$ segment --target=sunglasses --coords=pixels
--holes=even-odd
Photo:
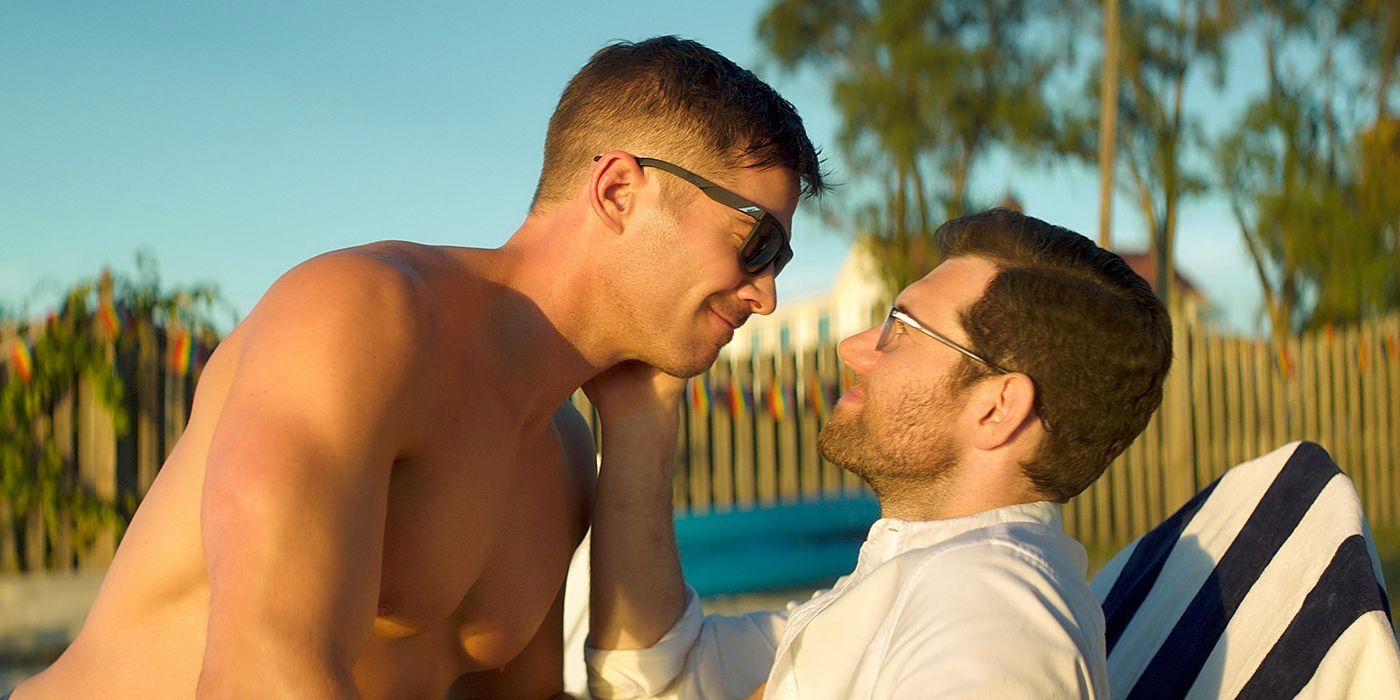
[[[652,167],[672,174],[694,185],[711,199],[754,219],[754,225],[740,247],[739,256],[741,267],[749,274],[759,274],[772,263],[775,277],[793,257],[789,235],[774,215],[756,204],[698,175],[678,166],[658,159],[638,157],[635,161],[642,167]],[[600,161],[602,155],[594,156],[594,162]]]

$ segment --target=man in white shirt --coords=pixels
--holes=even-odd
[[[704,616],[680,574],[671,521],[672,464],[680,383],[643,364],[621,365],[585,386],[602,415],[603,455],[593,520],[591,632],[586,656],[594,697],[926,698],[931,697],[1104,697],[1107,692],[1103,614],[1085,582],[1086,552],[1063,532],[1058,505],[1088,487],[1143,429],[1158,404],[1171,358],[1171,325],[1164,306],[1121,259],[1076,233],[1012,211],[994,210],[949,221],[934,236],[943,263],[901,293],[884,324],[843,340],[839,354],[856,376],[818,440],[824,456],[863,477],[879,499],[883,517],[873,525],[854,571],[801,605],[735,618]]]

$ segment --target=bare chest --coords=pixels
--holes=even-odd
[[[442,423],[439,437],[427,451],[396,464],[390,486],[378,611],[362,665],[384,667],[388,675],[415,674],[421,678],[442,671],[452,677],[463,672],[499,667],[515,656],[533,637],[560,590],[578,535],[580,498],[571,484],[557,435],[550,425],[523,435],[483,409]]]

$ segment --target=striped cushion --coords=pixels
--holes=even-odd
[[[1133,698],[1182,697],[1400,697],[1400,659],[1378,558],[1354,486],[1319,445],[1302,441],[1231,469],[1160,525],[1121,551],[1093,580],[1093,590],[1104,607],[1111,696]]]

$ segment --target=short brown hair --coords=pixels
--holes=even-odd
[[[620,42],[600,49],[568,83],[549,122],[542,171],[531,207],[532,211],[569,199],[594,155],[613,149],[625,149],[639,156],[667,159],[712,177],[742,167],[783,167],[800,178],[803,195],[817,195],[826,189],[817,150],[813,147],[793,106],[753,74],[697,42],[664,35],[638,43]]]
[[[1120,257],[1072,231],[1011,210],[995,209],[948,221],[935,232],[935,244],[942,257],[977,256],[991,261],[999,269],[980,299],[963,313],[962,322],[973,346],[998,366],[1028,374],[1036,385],[1036,410],[1050,428],[1033,459],[1022,465],[1025,474],[1044,496],[1062,503],[1090,486],[1142,431],[1161,402],[1163,386],[1172,358],[1172,328],[1167,310],[1148,285]],[[988,371],[966,359],[953,380],[965,386],[986,375]]]

